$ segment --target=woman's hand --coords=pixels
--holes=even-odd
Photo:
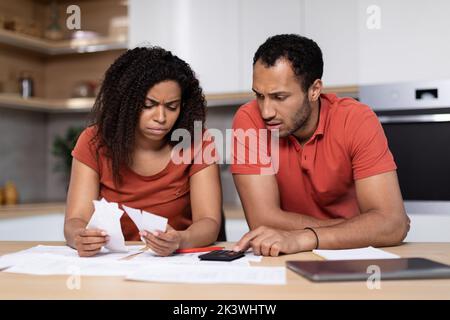
[[[99,252],[104,245],[109,241],[109,237],[106,232],[101,230],[95,229],[90,229],[80,228],[75,231],[75,247],[77,250],[80,257],[88,257],[93,256]]]
[[[169,225],[167,225],[167,232],[156,231],[152,232],[146,231],[141,231],[140,234],[144,239],[148,247],[152,250],[158,255],[163,256],[168,256],[180,247],[182,239],[180,232],[174,229]]]

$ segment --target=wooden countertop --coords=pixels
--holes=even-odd
[[[31,216],[53,214],[59,214],[65,212],[65,202],[56,202],[54,203],[43,203],[29,204],[7,205],[0,206],[0,219],[5,218],[13,218],[18,217]],[[223,206],[226,219],[245,219],[244,213],[242,207],[236,204],[225,204]]]
[[[19,274],[0,273],[0,299],[168,299],[200,299],[204,300],[251,299],[261,300],[268,299],[293,299],[297,300],[304,299],[450,299],[450,280],[421,280],[383,281],[380,289],[369,290],[364,282],[312,283],[291,271],[287,269],[287,284],[280,286],[250,285],[184,284],[139,282],[126,281],[121,277],[81,277],[81,290],[67,290],[66,285],[67,276],[35,276]],[[450,243],[407,243],[400,246],[383,249],[404,257],[424,257],[443,263],[450,264]],[[271,266],[284,266],[286,260],[320,260],[321,258],[310,252],[278,257],[264,257],[261,263],[256,265]],[[28,248],[40,244],[35,242],[0,242],[0,255]],[[43,244],[61,245],[62,243],[50,243]]]

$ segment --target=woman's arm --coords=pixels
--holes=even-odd
[[[177,231],[169,226],[167,232],[163,233],[158,232],[152,233],[144,232],[140,234],[145,237],[148,245],[158,255],[165,256],[169,255],[178,248],[186,248],[206,246],[216,241],[220,229],[221,221],[222,197],[219,168],[218,164],[213,164],[194,174],[190,178],[190,194],[193,224],[184,231]]]
[[[192,175],[190,179],[190,193],[192,213],[193,224],[182,233],[182,237],[181,248],[196,247],[208,245],[216,241],[221,225],[222,194],[219,167],[216,163]]]
[[[70,183],[68,192],[64,228],[64,234],[68,245],[78,250],[79,256],[90,256],[95,255],[108,240],[106,233],[101,230],[87,230],[86,227],[93,213],[94,209],[92,200],[98,200],[99,190],[99,177],[96,171],[74,158],[73,160]]]

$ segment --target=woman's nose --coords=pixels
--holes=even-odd
[[[157,105],[156,116],[155,120],[160,123],[164,123],[166,121],[166,117],[165,110],[164,106],[160,104],[158,107]]]

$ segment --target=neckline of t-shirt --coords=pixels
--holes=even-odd
[[[138,173],[133,170],[127,165],[126,168],[131,174],[142,180],[151,181],[149,180],[154,180],[161,177],[162,176],[167,173],[174,163],[173,162],[171,157],[168,162],[164,168],[160,171],[159,172],[149,176],[145,176]]]

